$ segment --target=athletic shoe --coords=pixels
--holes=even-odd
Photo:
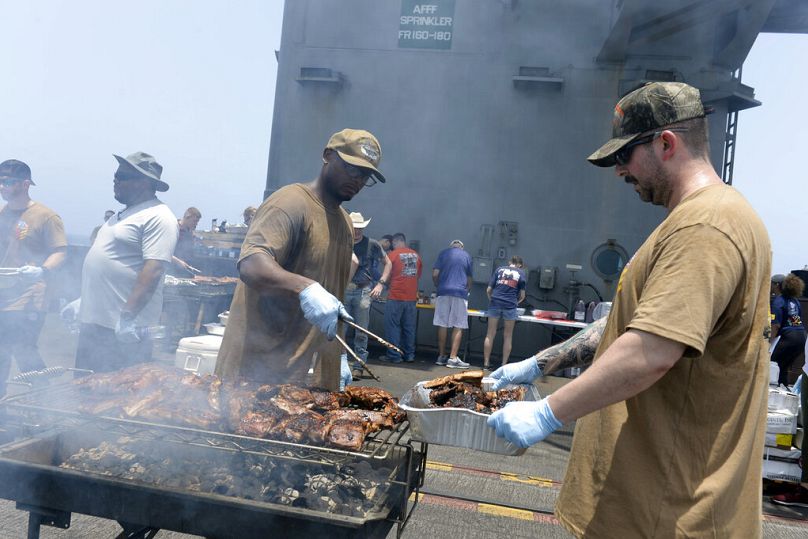
[[[444,355],[439,355],[435,363],[435,365],[443,366],[447,366],[448,357]]]
[[[799,492],[780,494],[771,497],[771,501],[776,504],[790,506],[795,506],[808,508],[808,489],[800,488]]]
[[[405,362],[411,363],[415,361],[415,358],[413,357],[409,357],[404,359]]]
[[[446,364],[448,368],[464,369],[468,369],[471,364],[464,362],[458,358],[449,358]]]
[[[352,376],[354,379],[358,379],[362,378],[363,373],[363,369],[360,367],[354,367],[352,370]]]
[[[392,357],[385,355],[383,355],[378,358],[381,361],[394,364],[399,364],[403,362],[403,361],[400,357],[396,358],[392,358]]]

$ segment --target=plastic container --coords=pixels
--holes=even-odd
[[[219,349],[222,342],[222,336],[214,335],[201,335],[199,336],[187,337],[180,340],[175,355],[175,366],[182,369],[201,374],[210,374],[214,372]]]
[[[429,390],[422,389],[425,382],[420,382],[400,399],[399,407],[407,413],[411,434],[413,439],[430,443],[468,448],[486,452],[512,456],[524,454],[526,450],[517,446],[497,436],[495,430],[487,425],[489,415],[461,408],[427,408]],[[526,385],[525,401],[537,400],[541,398],[537,388],[532,385]],[[490,382],[483,378],[483,389],[487,388]]]
[[[774,387],[778,387],[779,373],[780,371],[779,366],[776,362],[770,361],[769,380],[769,385]]]

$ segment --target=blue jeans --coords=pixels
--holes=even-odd
[[[405,355],[404,359],[410,360],[415,358],[416,309],[415,301],[401,301],[388,299],[385,306],[384,319],[385,336],[387,341],[401,349]],[[386,356],[394,361],[402,359],[399,353],[389,349]]]
[[[364,328],[368,328],[371,302],[370,293],[371,287],[359,288],[352,284],[349,284],[345,291],[344,304],[348,312],[354,319],[355,323]],[[357,355],[365,362],[368,357],[367,345],[368,337],[364,332],[356,331],[351,326],[346,326],[346,342],[351,345]]]

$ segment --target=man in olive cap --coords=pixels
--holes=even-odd
[[[40,370],[46,366],[38,351],[37,344],[44,322],[48,304],[46,295],[51,273],[62,265],[65,259],[67,243],[62,220],[53,210],[29,198],[29,187],[35,185],[29,166],[21,161],[11,159],[0,163],[0,196],[7,202],[0,210],[0,267],[8,274],[0,279],[0,397],[4,396],[12,359],[16,360],[20,371]]]
[[[353,226],[348,214],[341,206],[342,202],[350,201],[364,188],[385,180],[378,167],[381,156],[381,146],[372,134],[364,130],[344,129],[330,138],[322,154],[322,167],[317,178],[307,184],[297,183],[285,186],[274,193],[259,207],[245,238],[238,262],[241,281],[236,287],[225,334],[218,356],[216,373],[226,378],[241,377],[264,383],[310,383],[333,389],[350,381],[351,373],[346,361],[340,361],[341,350],[334,340],[340,318],[350,318],[339,298],[343,297],[352,264]],[[314,357],[318,358],[312,376],[307,376]]]
[[[158,325],[162,308],[163,279],[166,269],[171,263],[178,237],[178,222],[171,210],[155,196],[157,191],[166,192],[170,186],[161,178],[163,168],[152,155],[137,151],[125,158],[115,155],[118,165],[113,181],[114,198],[126,207],[112,216],[102,225],[86,257],[83,265],[81,303],[79,314],[81,324],[76,360],[76,367],[101,372],[117,370],[134,364],[151,360],[152,344],[148,328]]]
[[[759,537],[761,533],[760,478],[767,404],[768,344],[764,337],[769,315],[770,244],[764,225],[746,200],[733,188],[723,183],[710,163],[705,112],[697,89],[682,83],[650,83],[626,95],[615,107],[613,138],[588,158],[594,165],[615,168],[616,175],[634,187],[641,200],[666,207],[670,213],[635,254],[622,273],[608,320],[584,330],[573,341],[493,372],[497,387],[510,382],[527,382],[546,372],[581,361],[599,340],[591,367],[576,379],[541,401],[515,403],[492,415],[489,422],[500,435],[523,447],[540,441],[564,424],[577,419],[571,455],[556,510],[560,522],[577,537]]]

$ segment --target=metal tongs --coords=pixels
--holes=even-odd
[[[403,351],[394,345],[388,342],[377,335],[359,325],[352,321],[342,318],[343,322],[354,328],[355,330],[360,331],[375,339],[381,344],[389,349],[397,352],[401,355],[404,355]]]
[[[344,340],[339,335],[335,335],[335,338],[345,350],[348,354],[352,356],[355,361],[376,381],[381,381],[369,368],[364,360],[362,360]]]
[[[7,382],[13,384],[24,385],[30,387],[37,383],[47,381],[48,379],[60,376],[67,372],[79,372],[90,373],[94,372],[86,369],[74,368],[59,366],[47,367],[41,370],[26,371],[18,374]]]

